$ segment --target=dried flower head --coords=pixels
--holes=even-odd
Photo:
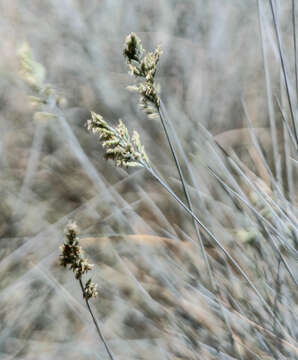
[[[117,167],[118,166],[124,167],[145,166],[149,166],[149,160],[141,143],[138,133],[134,131],[132,136],[130,136],[128,130],[122,121],[120,119],[118,126],[114,128],[109,125],[103,118],[101,115],[91,112],[92,118],[87,123],[88,130],[89,130],[98,135],[103,147],[105,148],[105,158],[114,160]]]
[[[87,259],[83,255],[81,247],[79,245],[79,239],[78,234],[77,227],[73,222],[67,226],[65,233],[66,241],[60,248],[62,253],[60,256],[60,263],[63,267],[67,267],[68,264],[69,267],[75,274],[76,279],[81,279],[82,275],[86,273],[92,269],[93,265],[89,263]]]
[[[27,43],[24,43],[19,50],[18,54],[19,60],[20,75],[23,79],[31,88],[34,92],[34,96],[29,96],[30,103],[33,109],[36,111],[34,115],[34,120],[39,121],[47,121],[51,119],[57,118],[56,112],[57,108],[63,108],[66,106],[67,102],[65,98],[57,93],[51,85],[45,83],[46,70],[41,64],[34,60],[31,49]]]
[[[126,39],[124,51],[123,52],[124,56],[127,60],[130,74],[138,78],[143,78],[145,82],[140,82],[133,86],[128,87],[129,90],[137,92],[141,95],[140,100],[140,106],[147,114],[151,118],[159,117],[160,99],[159,95],[160,89],[159,85],[155,81],[155,77],[160,56],[162,52],[160,46],[152,52],[145,52],[142,46],[141,41],[134,33],[130,33]],[[144,51],[145,55],[143,56]]]

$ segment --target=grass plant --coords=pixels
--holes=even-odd
[[[130,33],[125,40],[123,55],[135,83],[127,88],[139,97],[139,105],[147,119],[165,138],[171,158],[165,163],[154,155],[151,147],[157,147],[157,143],[144,141],[146,134],[132,130],[127,118],[114,125],[115,121],[92,110],[85,127],[95,138],[85,134],[84,143],[80,143],[76,134],[69,125],[66,115],[66,100],[50,85],[46,84],[46,69],[35,60],[27,44],[20,49],[20,74],[31,91],[30,100],[34,109],[34,119],[40,128],[36,133],[34,142],[40,154],[49,127],[72,150],[75,160],[82,168],[96,192],[93,199],[72,211],[42,235],[47,237],[53,231],[57,240],[53,248],[54,257],[61,237],[57,236],[70,218],[76,218],[86,230],[79,240],[77,226],[72,223],[66,226],[64,243],[61,248],[59,264],[72,271],[105,352],[94,352],[98,358],[121,359],[131,358],[146,359],[298,359],[298,296],[297,151],[298,147],[297,124],[297,57],[295,1],[292,1],[293,59],[287,53],[279,23],[278,8],[275,1],[268,1],[276,43],[281,83],[279,92],[273,87],[270,69],[264,7],[261,0],[257,0],[258,21],[263,61],[269,128],[255,127],[245,96],[241,103],[245,127],[215,136],[200,123],[197,127],[195,150],[191,155],[183,148],[183,142],[166,106],[170,101],[162,101],[166,96],[158,82],[162,60],[161,46],[150,52],[144,49],[141,39],[134,33]],[[121,180],[108,187],[96,165],[100,163],[98,141],[102,144],[104,159],[112,161]],[[25,198],[30,196],[30,187],[36,172],[38,155],[32,152],[18,199],[19,214]],[[74,302],[86,332],[90,331],[88,319],[74,295]],[[16,260],[35,247],[34,240],[28,242],[13,256]],[[84,255],[82,247],[95,264],[93,269],[97,280],[95,284],[91,278],[85,279],[93,267]],[[104,208],[98,217],[96,207],[109,203],[114,210],[110,213]],[[246,153],[240,153],[232,146],[233,142],[246,146]],[[130,188],[129,197],[122,196],[117,188]],[[149,216],[140,204],[146,201],[151,211]],[[167,170],[172,162],[176,172],[168,175]],[[93,157],[87,156],[90,142],[94,151]],[[133,355],[123,353],[126,348],[135,350]],[[5,269],[9,262],[9,257],[0,264]],[[58,286],[49,273],[42,274]],[[154,219],[151,223],[146,216]],[[111,220],[117,224],[110,226]]]

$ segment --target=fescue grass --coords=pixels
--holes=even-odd
[[[29,47],[23,47],[21,53],[21,73],[34,108],[31,129],[32,145],[20,177],[16,171],[22,165],[6,167],[6,177],[16,177],[18,192],[9,190],[0,212],[9,220],[12,211],[18,222],[19,243],[3,249],[5,255],[0,263],[0,274],[13,273],[12,278],[4,277],[0,287],[3,309],[0,313],[4,324],[1,328],[0,352],[14,358],[44,358],[179,359],[298,359],[297,202],[297,120],[296,109],[298,101],[295,1],[291,3],[292,36],[289,47],[280,25],[280,14],[275,2],[270,0],[266,4],[260,0],[255,3],[255,17],[258,22],[264,77],[265,97],[263,101],[268,120],[268,127],[257,127],[253,111],[244,92],[239,104],[244,127],[215,134],[200,121],[200,111],[193,124],[171,104],[163,74],[162,62],[167,49],[145,50],[138,36],[133,33],[126,38],[123,55],[133,77],[124,79],[133,91],[131,103],[135,105],[138,100],[144,113],[138,110],[138,124],[130,121],[127,106],[117,126],[113,108],[84,113],[76,125],[69,120],[66,98],[49,84],[45,68],[33,58]],[[188,144],[175,117],[175,110],[193,134],[194,141]],[[280,76],[280,88],[276,88],[276,75],[273,70],[268,39],[272,41],[278,63],[277,71]],[[76,221],[81,231],[80,241],[67,230],[65,240],[62,232],[71,219]],[[64,241],[60,265],[69,265],[74,275],[58,266],[58,248]],[[91,282],[85,274],[92,269],[81,249],[93,264]],[[16,133],[17,142],[26,141]],[[147,136],[150,130],[155,131],[155,137]],[[122,49],[118,46],[117,53],[121,58]],[[214,107],[219,106],[214,96]],[[185,62],[190,61],[185,52]],[[96,298],[95,282],[98,287]]]

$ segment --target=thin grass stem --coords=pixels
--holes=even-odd
[[[193,213],[193,207],[191,199],[188,191],[186,185],[184,176],[181,168],[180,163],[169,133],[166,125],[166,121],[164,117],[163,109],[164,105],[163,106],[158,109],[162,125],[164,131],[172,153],[182,185],[184,194],[189,208]],[[216,287],[212,274],[210,265],[200,233],[199,229],[195,220],[193,219],[194,226],[197,237],[199,241],[201,250],[204,260],[205,264],[206,264],[209,277],[212,288],[215,289]],[[172,126],[170,126],[170,130],[174,130]],[[173,136],[173,131],[171,131]]]
[[[100,327],[94,314],[89,303],[88,299],[85,299],[86,305],[91,316],[97,332],[100,339],[103,343],[108,354],[110,359],[113,360],[115,360],[114,356],[113,356],[111,351],[101,331]],[[79,279],[80,287],[81,285],[82,292],[84,295],[84,287],[81,279]]]

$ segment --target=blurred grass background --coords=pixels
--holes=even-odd
[[[151,1],[90,0],[86,2],[78,0],[48,1],[0,0],[0,26],[1,48],[0,71],[0,242],[0,359],[103,359],[106,355],[98,342],[78,286],[70,274],[58,267],[59,246],[63,241],[63,229],[69,220],[75,220],[81,229],[82,245],[96,266],[94,270],[99,287],[99,295],[94,304],[107,339],[118,359],[188,359],[273,358],[266,346],[258,345],[258,335],[248,326],[232,324],[233,331],[247,344],[239,346],[236,356],[222,317],[210,299],[203,260],[197,252],[195,259],[185,240],[194,236],[193,223],[143,170],[122,170],[103,160],[103,152],[97,140],[88,133],[85,126],[90,110],[98,112],[114,124],[121,117],[130,130],[137,128],[151,160],[179,195],[183,196],[160,123],[156,120],[148,120],[137,106],[137,97],[125,89],[133,80],[128,74],[122,51],[126,35],[133,31],[140,36],[146,49],[151,50],[160,44],[163,50],[158,71],[161,94],[194,172],[198,187],[190,189],[198,213],[227,246],[266,293],[268,277],[276,280],[276,274],[270,271],[279,265],[267,243],[258,266],[252,261],[257,257],[255,248],[243,248],[241,244],[259,237],[258,229],[250,214],[234,204],[207,170],[206,163],[222,173],[216,159],[206,144],[206,136],[199,125],[206,127],[226,150],[233,149],[265,187],[269,183],[249,149],[251,145],[249,134],[237,130],[248,127],[244,106],[254,127],[261,128],[259,139],[275,175],[279,178],[287,202],[296,206],[297,190],[297,167],[292,169],[294,187],[290,196],[283,144],[277,171],[273,165],[258,9],[256,1],[155,0]],[[24,41],[30,43],[35,59],[46,68],[46,79],[67,102],[64,107],[65,123],[54,118],[44,122],[36,121],[27,95],[33,95],[20,78],[17,51]],[[250,299],[248,318],[256,316],[254,307],[270,322],[242,280],[237,277],[209,244],[214,271],[222,287],[219,295],[226,301],[229,291],[241,302]],[[261,0],[267,59],[273,93],[286,103],[269,3]],[[291,1],[282,1],[277,7],[290,74],[294,69],[291,24]],[[283,324],[288,324],[293,338],[297,337],[297,292],[289,284],[289,304],[284,303]],[[280,114],[275,103],[274,108],[281,145],[283,140]],[[194,328],[187,316],[196,311],[199,318]],[[210,300],[194,298],[194,288]],[[266,261],[272,258],[272,268],[264,270]],[[184,303],[178,305],[174,297],[183,297]],[[265,280],[257,275],[261,270],[267,273]],[[240,182],[248,196],[251,192]],[[144,289],[138,294],[139,282]],[[298,268],[294,258],[289,262]],[[274,304],[274,295],[268,295]]]

